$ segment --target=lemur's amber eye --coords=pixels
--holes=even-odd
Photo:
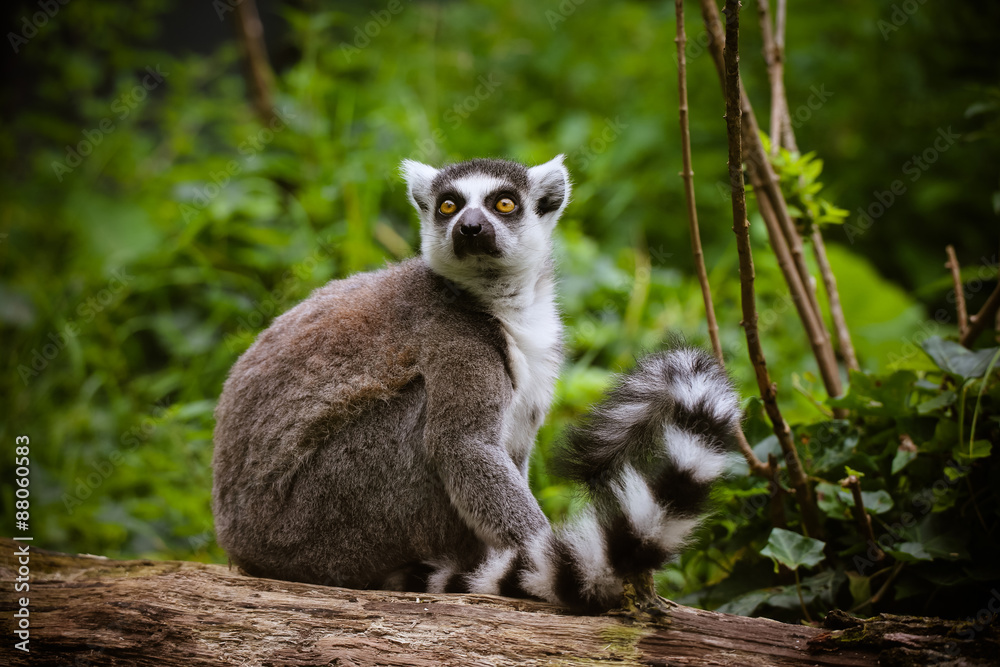
[[[498,200],[495,206],[496,210],[502,213],[509,213],[513,211],[516,207],[515,201],[508,197],[504,197]]]
[[[442,202],[439,208],[439,210],[442,214],[449,215],[453,214],[457,209],[457,205],[451,200],[447,200]]]

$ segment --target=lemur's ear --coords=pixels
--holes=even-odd
[[[535,203],[536,213],[541,217],[551,216],[554,220],[560,215],[569,201],[571,186],[568,172],[563,163],[565,156],[560,154],[551,160],[545,163],[528,169],[529,182]]]
[[[425,213],[432,209],[433,203],[431,199],[431,185],[439,170],[425,164],[407,159],[401,163],[400,171],[408,187],[407,195],[412,204],[418,209],[418,213]]]

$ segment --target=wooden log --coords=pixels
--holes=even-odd
[[[3,665],[253,665],[296,666],[319,665],[366,666],[499,665],[577,665],[818,666],[878,664],[877,652],[825,647],[823,652],[811,653],[807,644],[823,630],[672,605],[665,617],[620,612],[599,616],[578,616],[551,604],[483,595],[430,595],[346,589],[249,577],[225,566],[191,562],[139,560],[119,561],[94,556],[61,554],[30,548],[30,591],[15,594],[29,598],[30,654],[17,649],[13,613],[19,603],[8,595],[0,599],[3,621]],[[19,566],[13,554],[23,544],[0,538],[3,580],[13,581]]]

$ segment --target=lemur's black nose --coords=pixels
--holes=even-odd
[[[491,222],[482,211],[477,208],[470,208],[462,213],[462,217],[455,223],[452,232],[452,241],[456,257],[460,258],[470,255],[481,255],[500,256],[496,241],[496,230]]]
[[[461,223],[459,231],[463,236],[474,236],[479,234],[482,229],[482,225],[477,222],[465,221]]]

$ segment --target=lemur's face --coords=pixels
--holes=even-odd
[[[492,268],[524,269],[545,260],[549,254],[549,242],[554,225],[569,199],[569,178],[560,155],[545,164],[529,168],[514,162],[492,159],[477,159],[437,169],[408,159],[401,165],[408,185],[408,194],[421,219],[422,253],[433,269],[449,278],[458,279],[466,272]]]

